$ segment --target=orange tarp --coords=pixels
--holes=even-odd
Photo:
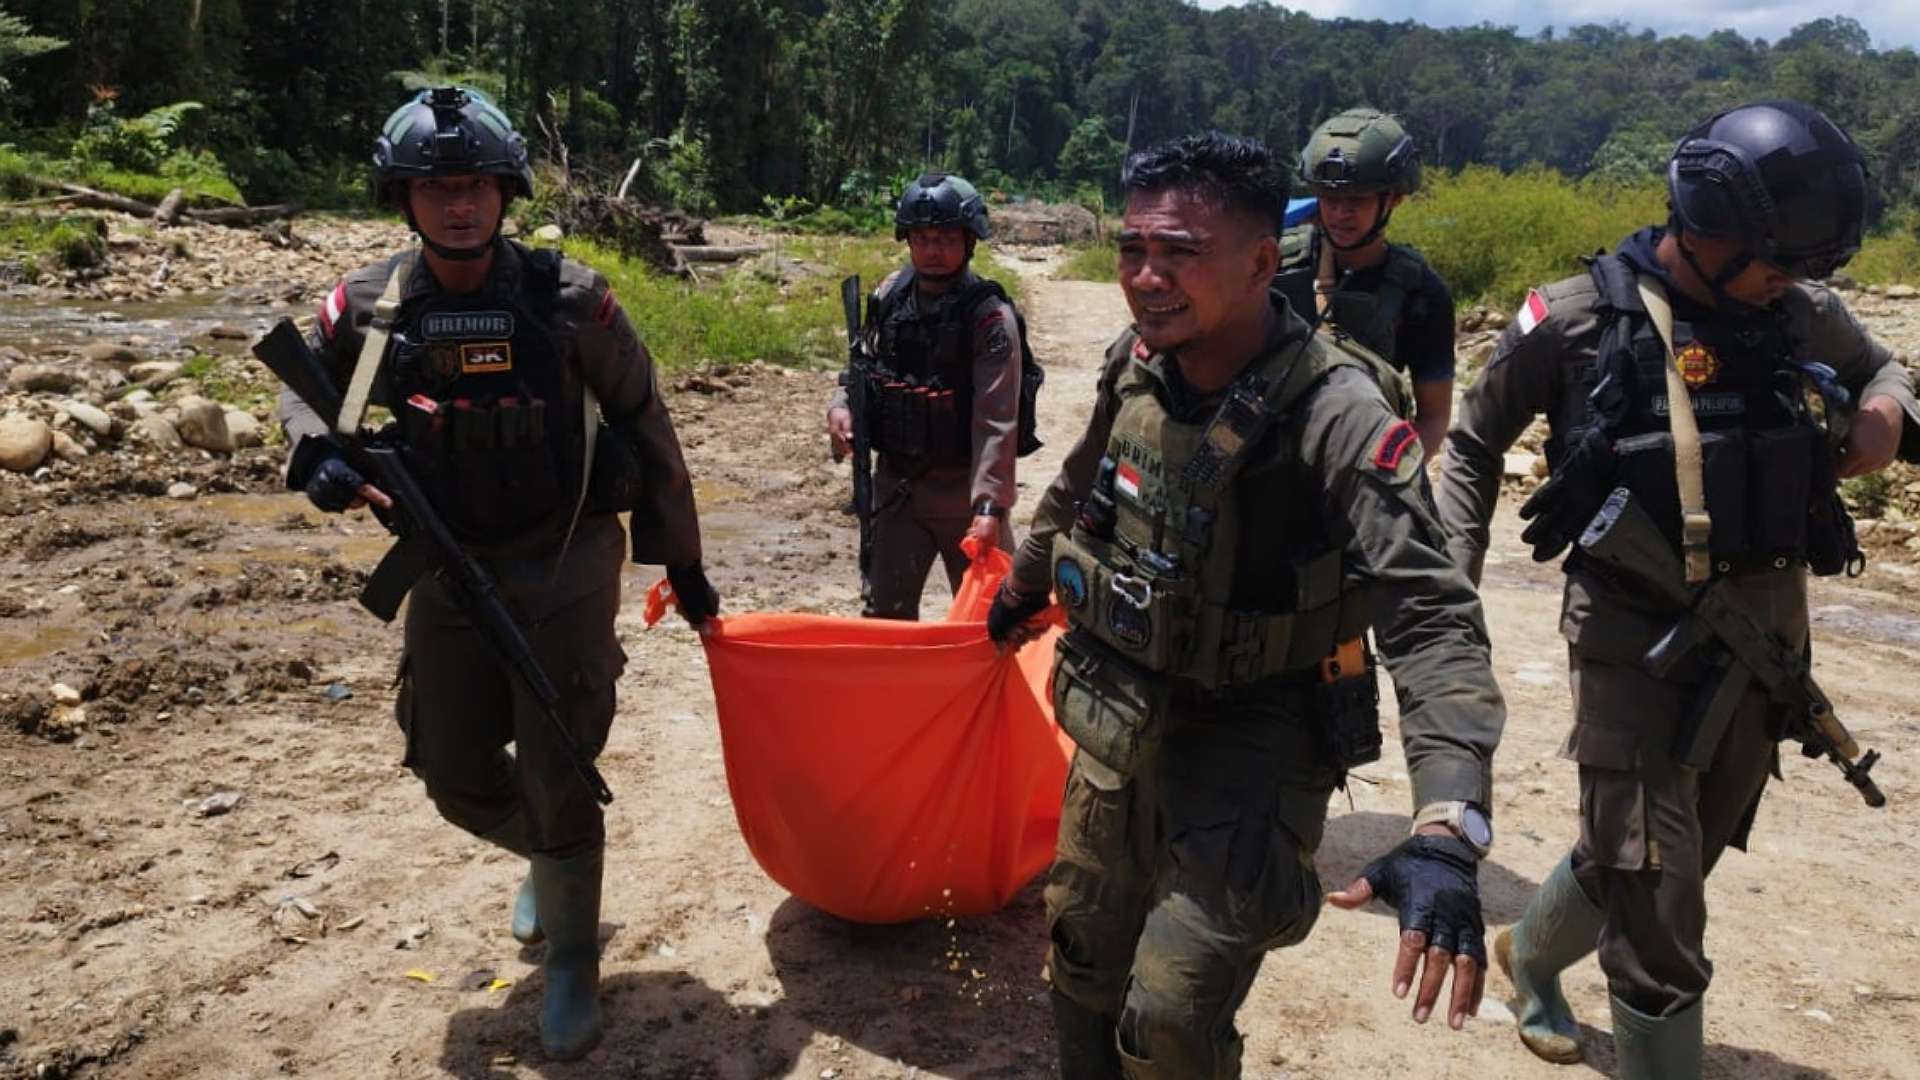
[[[749,614],[722,618],[705,640],[732,799],[745,843],[766,873],[790,892],[824,911],[859,922],[890,923],[931,916],[980,914],[997,910],[1052,860],[1071,743],[1053,722],[1047,689],[1056,628],[1012,657],[1001,657],[984,635],[984,615],[1011,560],[996,549],[974,563],[944,622],[916,623],[796,614]]]

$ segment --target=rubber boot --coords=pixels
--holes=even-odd
[[[1518,1024],[1520,1041],[1535,1055],[1554,1064],[1573,1064],[1583,1059],[1578,1027],[1558,984],[1560,972],[1595,950],[1605,914],[1584,893],[1574,875],[1569,856],[1560,861],[1535,893],[1520,921],[1497,936],[1495,944],[1496,961],[1514,986],[1519,1003]]]
[[[1611,1001],[1619,1080],[1700,1080],[1703,1068],[1703,1004],[1698,1000],[1680,1013],[1665,1017],[1653,1017],[1640,1012],[1615,997]]]
[[[512,936],[523,945],[535,945],[546,939],[539,923],[535,892],[531,872],[522,881],[516,894],[510,925]],[[524,814],[517,810],[506,822],[480,837],[509,852],[530,859],[531,849],[526,830]]]
[[[1060,1060],[1061,1080],[1117,1080],[1123,1075],[1116,1040],[1116,1020],[1089,1010],[1056,990],[1050,990],[1050,996]]]
[[[532,857],[532,878],[538,909],[548,942],[545,966],[545,990],[540,1025],[542,1045],[550,1060],[572,1060],[585,1055],[598,1043],[603,1029],[598,995],[599,949],[598,935],[604,850],[597,847],[563,860],[537,854]]]

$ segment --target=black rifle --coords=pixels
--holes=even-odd
[[[873,559],[873,521],[874,513],[872,467],[873,376],[872,365],[863,344],[861,304],[863,300],[860,277],[853,275],[842,280],[841,291],[848,341],[848,365],[840,380],[845,389],[852,422],[853,505],[859,528],[858,566],[864,594]]]
[[[375,509],[376,515],[397,540],[375,568],[358,598],[361,604],[384,621],[392,621],[407,593],[422,576],[432,571],[451,586],[457,604],[497,656],[508,665],[542,707],[570,763],[601,804],[609,804],[614,796],[601,774],[580,747],[558,711],[560,695],[506,605],[490,573],[462,547],[435,510],[406,464],[390,427],[379,433],[362,432],[351,438],[329,436],[355,469],[374,478],[374,483],[393,500],[392,510]],[[333,430],[343,402],[329,372],[290,320],[282,318],[253,348],[253,353]]]
[[[1885,797],[1869,775],[1880,754],[1871,750],[1862,758],[1856,741],[1834,713],[1832,704],[1812,676],[1808,655],[1763,628],[1727,594],[1734,586],[1723,577],[1696,588],[1687,585],[1683,563],[1666,538],[1627,488],[1615,488],[1578,541],[1586,556],[1643,588],[1656,601],[1683,613],[1681,620],[1645,654],[1645,666],[1654,677],[1668,678],[1685,659],[1698,656],[1713,673],[1705,682],[1673,746],[1675,759],[1693,768],[1707,769],[1734,713],[1749,687],[1756,682],[1782,710],[1787,722],[1786,735],[1801,743],[1804,756],[1829,758],[1872,808],[1885,805]]]

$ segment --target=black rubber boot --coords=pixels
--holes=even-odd
[[[1066,997],[1056,989],[1049,992],[1060,1059],[1061,1080],[1119,1080],[1123,1074],[1116,1041],[1116,1024],[1114,1019],[1094,1012]]]
[[[548,943],[545,970],[546,985],[540,1025],[542,1044],[549,1059],[570,1060],[586,1055],[598,1043],[603,1029],[598,994],[599,958],[598,937],[604,850],[598,847],[564,860],[534,854],[531,877],[540,918]]]

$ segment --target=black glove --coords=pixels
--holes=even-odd
[[[369,482],[341,456],[328,456],[314,467],[304,486],[305,493],[314,506],[328,513],[345,512],[360,496],[360,489]]]
[[[1546,563],[1561,554],[1582,534],[1609,495],[1614,469],[1613,450],[1604,432],[1591,427],[1579,436],[1554,474],[1522,504],[1518,515],[1531,523],[1522,531],[1522,540],[1533,546],[1533,560]]]
[[[1477,882],[1478,859],[1466,842],[1451,836],[1418,835],[1408,838],[1384,856],[1368,864],[1361,874],[1378,898],[1398,909],[1401,932],[1412,930],[1426,934],[1428,948],[1437,947],[1455,955],[1471,956],[1483,969],[1488,965],[1484,941],[1484,924]]]
[[[1004,584],[997,592],[986,619],[987,632],[990,639],[997,643],[1005,643],[1014,630],[1025,623],[1045,609],[1049,601],[1049,594],[1043,593],[1023,595],[1012,592]]]
[[[691,626],[698,628],[709,618],[717,614],[720,606],[720,596],[707,579],[702,564],[696,563],[666,569],[666,575],[682,614]]]

